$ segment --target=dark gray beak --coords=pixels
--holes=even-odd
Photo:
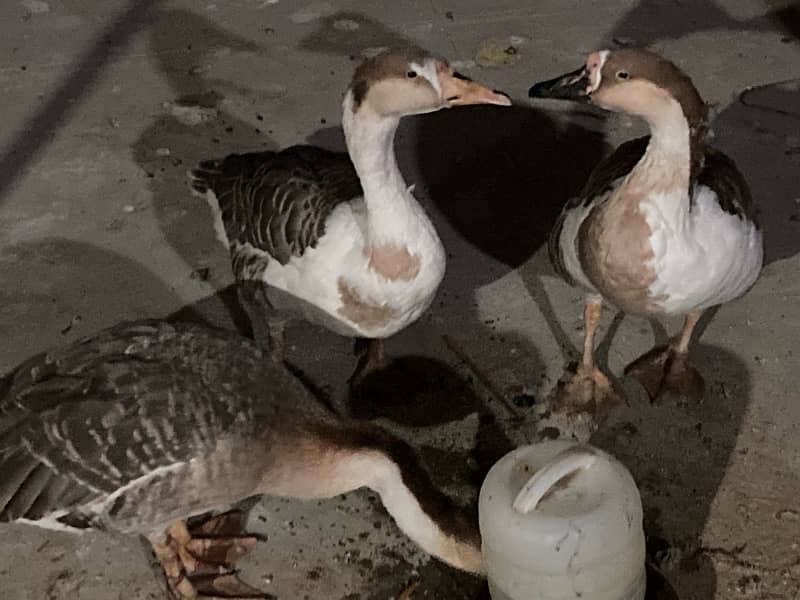
[[[589,95],[588,90],[590,83],[585,66],[581,68],[553,79],[541,82],[535,84],[529,89],[528,96],[532,98],[541,98],[560,99],[582,101],[589,101]]]

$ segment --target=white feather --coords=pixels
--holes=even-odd
[[[565,268],[574,281],[588,291],[595,292],[596,290],[584,272],[578,254],[578,235],[581,225],[594,207],[594,202],[586,207],[583,203],[567,212],[564,219],[558,242]],[[602,202],[604,197],[599,197],[596,202]]]
[[[656,279],[650,288],[651,297],[663,297],[662,306],[666,314],[683,314],[691,310],[702,309],[727,302],[740,296],[750,288],[758,277],[763,261],[763,235],[752,222],[725,212],[719,205],[715,192],[708,187],[697,186],[692,211],[685,211],[688,201],[683,193],[684,198],[671,198],[655,195],[640,205],[651,231],[650,242],[654,256],[651,265],[656,274]]]
[[[261,252],[268,265],[262,277],[266,283],[314,305],[333,319],[324,323],[331,328],[331,320],[338,333],[368,337],[387,337],[401,330],[417,319],[429,306],[444,275],[445,267],[445,251],[431,222],[403,180],[395,161],[393,142],[398,120],[391,117],[361,123],[352,111],[352,97],[349,92],[344,103],[344,126],[350,153],[364,190],[364,198],[339,204],[326,221],[325,233],[314,248],[309,248],[299,257],[292,257],[285,266]],[[368,245],[394,244],[403,247],[421,260],[418,275],[411,280],[390,280],[369,268],[369,258],[365,250]],[[368,328],[347,319],[337,311],[342,307],[340,279],[357,292],[361,299],[373,305],[390,307],[394,314],[385,324]]]
[[[57,520],[70,512],[65,510],[60,510],[48,514],[39,519],[32,519],[20,518],[13,521],[16,523],[30,525],[49,530],[65,532],[73,534],[83,534],[87,530],[72,527]]]

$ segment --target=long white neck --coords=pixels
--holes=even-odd
[[[683,229],[688,221],[690,201],[689,192],[691,151],[689,126],[679,103],[671,98],[654,102],[647,114],[642,114],[650,126],[651,138],[645,153],[623,182],[616,194],[615,202],[634,202],[648,214],[648,220],[655,219],[660,222],[669,223],[672,228]]]
[[[396,162],[394,147],[394,136],[399,123],[399,117],[380,116],[365,107],[354,113],[352,93],[348,91],[343,104],[343,127],[348,150],[362,185],[367,211],[367,244],[397,243],[403,240],[411,222],[426,218],[414,196],[408,189]]]
[[[628,176],[625,185],[635,189],[644,189],[673,195],[682,190],[688,194],[691,162],[690,129],[680,104],[670,97],[669,100],[658,102],[649,115],[643,115],[650,127],[651,137],[646,152]]]

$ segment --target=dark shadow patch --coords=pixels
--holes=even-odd
[[[252,331],[248,316],[238,301],[236,284],[230,284],[212,294],[185,305],[176,311],[167,316],[167,320],[197,323],[225,329],[234,330],[246,337],[252,337]]]
[[[691,3],[679,2],[664,2],[660,0],[642,0],[636,6],[617,21],[613,29],[606,38],[608,43],[616,45],[648,45],[663,40],[679,39],[694,33],[719,30],[741,32],[751,31],[756,32],[783,31],[799,37],[798,15],[800,15],[800,4],[795,3],[748,19],[739,19],[732,16],[719,3],[712,0],[697,0]]]
[[[401,133],[399,156],[409,155],[408,180],[416,183],[419,193],[435,211],[434,219],[448,249],[448,272],[453,274],[448,290],[451,295],[469,297],[473,290],[502,277],[512,269],[521,267],[531,298],[546,319],[550,331],[569,354],[573,346],[541,284],[541,277],[554,274],[546,258],[530,260],[546,243],[549,234],[565,203],[581,189],[592,169],[602,157],[607,147],[601,134],[590,128],[602,125],[595,113],[573,113],[573,121],[560,121],[539,110],[515,106],[510,108],[476,107],[445,111],[413,119]],[[459,243],[452,239],[453,234],[480,252],[481,258],[466,262],[455,256]],[[534,379],[541,371],[541,364],[531,363],[527,369]],[[528,341],[520,339],[520,346],[535,353]],[[402,150],[413,143],[416,153]],[[460,253],[472,253],[465,247]]]
[[[307,144],[318,146],[331,151],[340,152],[347,152],[346,143],[343,130],[340,125],[335,127],[329,127],[318,130],[306,138]]]
[[[458,232],[479,250],[513,268],[525,262],[543,245],[565,202],[580,190],[592,169],[601,158],[605,147],[602,135],[573,123],[559,124],[540,111],[516,106],[502,109],[480,106],[439,112],[419,118],[416,138],[417,158],[420,180],[432,202]]]
[[[416,580],[420,583],[411,598],[428,598],[432,600],[451,600],[455,598],[466,600],[489,600],[488,587],[482,578],[458,570],[436,560],[431,560],[422,567],[416,568],[392,552],[389,557],[393,566],[380,565],[370,583],[369,590],[360,596],[366,600],[384,600],[391,597],[397,598],[411,580]],[[486,588],[485,596],[482,592]]]
[[[0,263],[0,278],[15,285],[0,288],[0,305],[7,310],[17,306],[22,312],[15,318],[4,318],[0,323],[0,338],[7,340],[20,340],[22,331],[31,331],[20,348],[3,347],[3,363],[16,364],[26,357],[48,347],[57,347],[88,334],[93,333],[124,319],[151,318],[167,306],[180,305],[180,300],[166,284],[142,265],[123,255],[82,242],[55,237],[3,247]],[[68,323],[75,324],[67,332],[64,326]]]
[[[706,379],[706,394],[703,402],[688,404],[666,397],[660,406],[651,406],[644,392],[633,381],[627,387],[630,404],[615,411],[605,426],[592,437],[591,443],[613,454],[630,469],[639,487],[644,508],[649,558],[666,572],[677,590],[685,594],[691,589],[694,598],[710,600],[716,596],[716,574],[713,562],[703,551],[702,537],[712,504],[726,473],[751,397],[750,375],[739,357],[721,348],[699,343],[692,347],[692,359]]]
[[[231,279],[227,250],[215,237],[212,214],[204,199],[191,195],[186,173],[201,160],[222,157],[236,151],[272,149],[275,145],[257,126],[241,120],[223,109],[221,102],[229,88],[240,91],[234,84],[205,78],[203,66],[212,59],[215,51],[261,52],[261,48],[252,42],[222,30],[211,21],[189,11],[164,9],[158,12],[156,23],[149,31],[151,52],[161,72],[167,79],[174,93],[173,103],[192,110],[201,109],[207,116],[207,120],[193,125],[167,111],[157,117],[132,146],[134,158],[148,177],[154,210],[167,241],[187,263],[191,273],[200,272],[219,288],[227,285]],[[228,289],[218,293],[212,304],[222,301],[228,308],[230,318],[243,333],[249,331],[249,327],[242,328],[242,311],[235,293]],[[184,318],[205,309],[199,305],[184,312]],[[159,149],[169,149],[167,155]]]
[[[758,209],[765,242],[765,264],[795,256],[800,250],[800,209],[795,201],[798,191],[797,174],[800,169],[800,147],[797,140],[800,129],[800,112],[796,111],[800,103],[800,88],[796,81],[765,86],[745,98],[746,104],[739,100],[734,101],[716,116],[713,123],[715,135],[714,145],[733,158],[747,181]]]
[[[399,424],[410,426],[428,426],[446,423],[462,419],[477,409],[479,402],[474,390],[451,366],[440,360],[428,357],[411,355],[394,358],[386,368],[368,375],[358,387],[354,389],[349,401],[350,413],[354,418],[363,419],[387,418]]]

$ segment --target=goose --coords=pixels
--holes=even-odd
[[[252,598],[266,596],[238,579],[232,565],[256,545],[256,538],[243,532],[237,502],[263,494],[302,499],[328,498],[365,486],[375,491],[402,531],[426,551],[463,571],[483,572],[477,519],[436,489],[410,446],[377,426],[340,419],[322,407],[284,365],[251,340],[226,331],[193,324],[147,320],[122,323],[87,338],[31,358],[0,380],[0,522],[17,522],[76,534],[91,529],[146,536],[163,567],[170,596],[183,600],[200,597]]]
[[[396,162],[393,141],[401,117],[459,106],[482,104],[509,106],[510,99],[455,72],[447,61],[417,49],[388,50],[362,63],[355,71],[344,98],[342,122],[348,153],[338,153],[308,145],[292,146],[278,152],[234,154],[220,160],[203,160],[189,175],[193,192],[207,199],[215,216],[218,239],[229,248],[240,300],[250,318],[255,339],[266,340],[269,349],[281,356],[284,350],[284,327],[289,320],[300,318],[322,325],[339,334],[356,338],[362,352],[351,383],[386,365],[382,341],[417,320],[431,303],[445,272],[445,251],[433,225],[404,180]]]
[[[669,391],[696,398],[703,395],[703,378],[689,361],[691,335],[704,311],[740,297],[756,282],[763,264],[763,237],[748,184],[732,159],[711,146],[707,107],[689,77],[666,58],[641,48],[594,51],[578,70],[531,86],[528,96],[590,102],[609,111],[621,111],[645,120],[651,135],[623,143],[594,169],[580,195],[567,203],[549,237],[549,254],[555,269],[568,283],[585,289],[583,357],[576,373],[561,390],[556,405],[571,411],[604,413],[620,400],[605,374],[595,366],[593,344],[605,299],[629,314],[644,316],[683,315],[683,328],[664,346],[656,347],[627,366],[624,372],[639,379],[653,402]]]

